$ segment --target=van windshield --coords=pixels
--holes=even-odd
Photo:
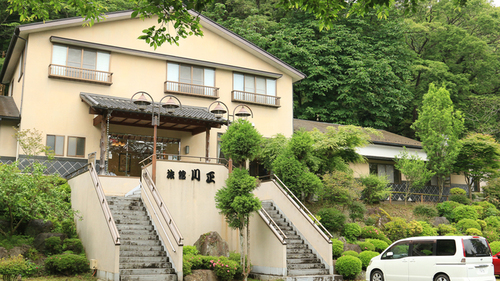
[[[471,238],[469,239],[463,239],[463,243],[464,247],[465,257],[474,257],[491,256],[490,248],[489,247],[487,242],[485,238]]]

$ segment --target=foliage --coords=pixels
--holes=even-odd
[[[395,156],[394,160],[395,162],[395,166],[401,173],[405,175],[406,180],[405,201],[406,205],[409,196],[411,195],[412,191],[421,189],[425,184],[427,182],[434,176],[435,172],[429,171],[427,167],[427,163],[420,158],[417,154],[412,154],[410,155],[405,147],[403,151],[400,154],[400,156]]]
[[[337,239],[333,239],[333,238],[331,239],[332,243],[332,254],[333,258],[335,258],[340,257],[343,251],[344,247],[344,243],[341,241]]]
[[[16,280],[17,276],[25,272],[27,268],[27,266],[24,259],[22,255],[18,255],[17,257],[4,258],[0,259],[0,273],[3,277],[3,280],[7,281]]]
[[[342,254],[342,256],[350,256],[357,257],[359,256],[358,252],[357,252],[353,250],[347,250],[349,251],[344,251]]]
[[[375,246],[375,251],[379,252],[380,253],[386,249],[389,245],[386,242],[379,239],[366,239],[365,241],[370,243]]]
[[[499,217],[495,217],[491,216],[493,217],[487,217],[484,219],[487,224],[487,228],[490,229],[496,229],[500,228],[500,219],[497,218]]]
[[[62,253],[63,249],[62,241],[60,237],[56,236],[54,236],[47,238],[44,243],[46,244],[45,245],[44,254],[46,254],[48,256],[60,254]]]
[[[242,119],[238,119],[232,123],[221,137],[221,150],[225,156],[232,159],[236,163],[241,163],[247,160],[254,160],[256,156],[258,156],[262,141],[262,136],[253,126],[249,121]]]
[[[211,260],[211,266],[216,275],[219,281],[220,280],[226,281],[230,280],[234,280],[233,279],[237,271],[238,262],[233,261],[228,259],[224,260],[219,259],[217,260]]]
[[[468,229],[471,228],[480,229],[481,227],[479,223],[475,220],[473,219],[469,219],[465,218],[457,222],[456,226],[459,231],[464,232]]]
[[[483,134],[474,133],[459,141],[461,146],[455,165],[455,173],[463,173],[468,187],[469,197],[472,201],[472,186],[474,182],[479,182],[490,178],[494,178],[498,176],[498,171],[500,168],[500,144],[491,136]]]
[[[436,208],[432,206],[428,205],[420,204],[421,205],[417,205],[413,210],[413,214],[417,216],[421,216],[429,218],[432,218],[438,216],[438,212]]]
[[[358,224],[354,223],[348,223],[346,224],[345,224],[342,232],[348,241],[355,241],[361,234],[361,228]]]
[[[359,254],[359,259],[360,259],[362,263],[362,267],[365,268],[367,267],[372,258],[373,258],[379,255],[379,253],[378,252],[370,251],[364,251]]]
[[[355,278],[362,270],[362,263],[360,259],[352,256],[347,255],[339,258],[335,264],[336,270],[339,274],[343,276],[344,279],[348,280],[355,279]]]
[[[492,216],[494,217],[499,215],[500,213],[500,211],[495,207],[491,207],[489,208],[485,210],[484,210],[482,218],[492,217]]]
[[[340,232],[342,229],[344,225],[346,218],[344,214],[341,211],[334,208],[324,208],[320,210],[319,210],[317,214],[321,217],[320,221],[326,229],[332,232]]]
[[[500,240],[499,239],[499,236],[497,232],[492,230],[483,230],[482,232],[482,236],[486,238],[489,243]]]
[[[378,204],[381,200],[386,198],[390,195],[391,189],[388,185],[389,182],[386,177],[382,177],[374,174],[370,174],[366,176],[361,176],[361,182],[364,187],[361,194],[364,201],[368,204]]]
[[[408,231],[408,226],[406,220],[405,220],[401,218],[394,218],[394,219],[384,225],[384,231],[388,238],[394,241],[402,239],[406,237],[407,237]]]
[[[43,153],[45,155],[51,160],[54,156],[54,152],[47,146],[43,145],[44,142],[42,138],[42,133],[34,128],[32,129],[17,130],[15,127],[14,129],[16,132],[14,136],[18,142],[22,150],[27,157],[31,158],[38,155]]]
[[[420,222],[412,220],[408,223],[407,224],[407,234],[409,237],[416,236],[421,236],[421,235],[423,231],[424,230],[422,225]]]
[[[422,107],[418,111],[418,118],[412,126],[416,131],[417,136],[421,139],[423,148],[427,155],[428,167],[436,176],[438,180],[439,196],[439,202],[443,193],[444,183],[447,176],[452,173],[454,165],[460,149],[459,137],[463,130],[463,119],[461,113],[455,110],[448,91],[443,87],[437,89],[432,82],[429,86],[429,90],[424,96]]]
[[[375,251],[375,246],[371,243],[367,241],[363,242],[359,242],[357,243],[360,247],[362,251]]]
[[[451,188],[450,191],[450,195],[465,195],[467,194],[466,191],[461,188],[457,187],[453,188]]]
[[[62,233],[66,234],[68,238],[73,238],[77,237],[76,229],[76,225],[74,219],[70,218],[65,218],[61,223]]]
[[[500,207],[500,178],[496,178],[488,181],[487,185],[483,188],[483,192],[487,200],[498,208]]]
[[[469,228],[467,229],[466,229],[465,233],[466,235],[475,236],[483,236],[483,234],[481,230],[474,228]]]
[[[0,247],[2,247],[8,250],[12,249],[14,247],[20,246],[24,244],[28,245],[32,245],[34,241],[34,237],[27,236],[23,235],[13,235],[11,236],[7,236],[2,239],[0,239]]]
[[[265,169],[271,170],[273,163],[278,156],[284,153],[287,146],[288,142],[287,138],[282,134],[278,134],[270,138],[263,138],[262,143],[262,148],[260,151],[259,159],[262,163]]]
[[[195,256],[196,254],[197,256],[199,252],[195,246],[186,245],[184,246],[183,247],[183,256],[190,255]]]
[[[480,226],[481,227],[480,230],[485,230],[487,226],[487,223],[483,220],[477,219],[476,221]]]
[[[446,202],[439,203],[436,205],[436,209],[438,210],[439,215],[447,218],[450,222],[453,221],[454,221],[454,215],[453,210],[459,206],[461,206],[461,204],[457,202],[451,201],[444,201]]]
[[[90,272],[89,264],[87,260],[84,256],[72,254],[62,254],[60,255],[56,255],[49,257],[45,261],[45,268],[49,273],[59,275],[64,275],[68,276],[83,273]]]
[[[463,205],[456,207],[453,211],[453,217],[455,221],[459,221],[466,218],[475,220],[479,218],[479,215],[476,210],[473,206]]]
[[[450,195],[448,199],[451,201],[453,201],[461,204],[466,205],[470,204],[470,199],[463,195],[453,194],[455,195]]]
[[[231,280],[236,278],[240,276],[242,272],[242,268],[240,264],[240,255],[235,253],[231,253],[229,258],[222,256],[218,257],[197,255],[189,254],[183,256],[183,269],[188,270],[183,272],[185,276],[191,274],[192,270],[199,269],[209,269],[214,271],[214,272],[220,280]],[[187,251],[193,252],[189,250]]]
[[[349,203],[349,216],[354,223],[357,220],[362,220],[366,211],[366,209],[365,205],[361,202],[357,201],[353,201],[350,205]]]
[[[362,238],[369,238],[382,240],[384,239],[381,239],[386,237],[383,231],[374,226],[366,226],[362,228],[361,237]]]
[[[496,241],[489,243],[493,256],[494,255],[500,252],[500,241]]]
[[[83,253],[84,250],[83,245],[80,239],[76,238],[68,238],[64,240],[63,243],[62,249],[65,251],[69,250],[74,252],[75,254],[79,254]]]
[[[420,235],[423,236],[438,236],[438,229],[429,224],[428,222],[424,221],[419,221],[419,223],[422,227],[422,231]]]
[[[339,171],[334,171],[323,176],[324,189],[322,191],[319,195],[321,201],[339,205],[344,205],[348,206],[352,204],[355,199],[359,198],[361,192],[362,186],[354,177],[351,173]]]

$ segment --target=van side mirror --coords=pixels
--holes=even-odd
[[[393,252],[387,252],[386,254],[386,258],[387,256],[388,258],[393,256]]]

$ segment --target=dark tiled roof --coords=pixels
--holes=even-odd
[[[80,93],[80,97],[90,106],[97,109],[108,109],[139,113],[152,113],[152,105],[148,106],[144,111],[139,110],[136,105],[132,103],[130,99],[110,96],[85,93]],[[206,121],[219,123],[222,124],[226,124],[226,120],[217,119],[214,114],[210,113],[207,108],[191,106],[182,105],[182,108],[176,108],[172,114],[167,114],[165,109],[161,107],[161,115],[168,115],[173,117]],[[158,102],[154,103],[158,106]]]
[[[13,119],[18,119],[20,118],[19,111],[12,97],[2,96],[0,96],[0,118]]]
[[[383,135],[377,136],[370,134],[370,136],[372,143],[377,144],[393,145],[400,146],[404,146],[416,148],[422,148],[421,142],[402,136],[383,130],[377,130]],[[325,132],[327,127],[332,127],[337,128],[343,125],[312,121],[308,120],[294,119],[294,131],[298,130],[302,128],[310,132],[314,128],[316,128],[322,132]]]

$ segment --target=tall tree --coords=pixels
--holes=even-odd
[[[221,149],[224,155],[237,163],[243,168],[246,164],[246,160],[252,160],[258,156],[262,140],[262,136],[253,126],[249,121],[242,119],[238,119],[230,125],[225,133],[221,136]]]
[[[428,166],[431,171],[437,176],[439,191],[439,202],[443,193],[445,180],[453,171],[454,165],[458,155],[460,148],[459,138],[463,130],[463,120],[461,112],[455,110],[448,91],[444,87],[438,88],[430,83],[429,90],[424,96],[423,104],[421,108],[418,112],[418,118],[412,126],[416,131],[417,136],[421,139],[423,148],[427,154]]]
[[[483,180],[497,177],[499,175],[500,165],[500,145],[492,136],[475,133],[469,135],[460,141],[461,147],[455,165],[455,172],[459,173],[463,173],[468,187],[469,197],[472,201],[472,183],[478,183]]]
[[[421,189],[425,184],[427,182],[433,177],[435,173],[428,170],[427,165],[418,155],[414,154],[409,154],[405,147],[398,158],[398,156],[395,157],[395,166],[401,173],[405,175],[406,180],[405,201],[405,205],[407,204],[408,198],[412,191]]]

